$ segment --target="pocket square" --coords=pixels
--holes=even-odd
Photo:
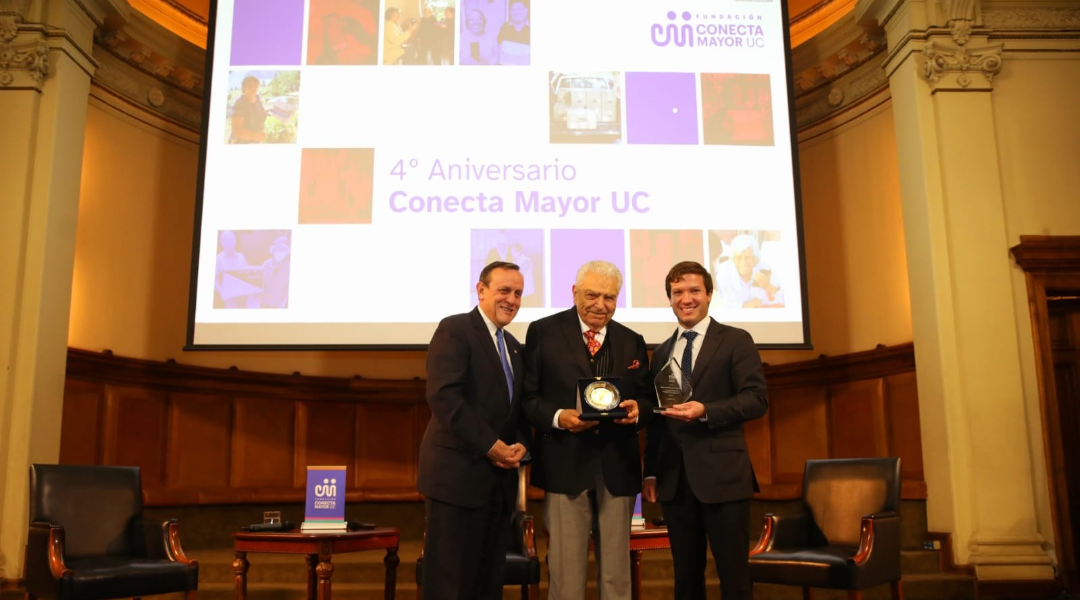
[[[637,361],[636,359],[632,361],[632,363],[628,366],[628,370],[635,370],[641,368],[641,364],[638,359]]]

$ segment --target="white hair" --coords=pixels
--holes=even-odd
[[[760,259],[761,257],[759,244],[754,236],[747,234],[740,234],[735,237],[732,242],[731,255],[736,256],[748,248],[752,248],[752,253],[754,257]]]
[[[598,260],[587,262],[580,267],[575,278],[575,285],[580,287],[586,274],[593,274],[608,278],[615,279],[617,290],[621,291],[623,281],[622,274],[618,267],[611,262]]]

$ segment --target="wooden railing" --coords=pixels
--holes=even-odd
[[[348,501],[405,501],[421,499],[415,488],[419,444],[431,412],[424,401],[424,381],[348,379],[242,372],[126,358],[74,349],[69,350],[60,461],[69,464],[117,464],[141,466],[146,504],[160,506],[303,501],[306,464],[348,465]],[[799,498],[803,465],[808,458],[899,455],[903,460],[904,498],[925,498],[912,345],[907,345],[800,363],[765,367],[771,405],[766,417],[746,425],[748,441],[764,499]]]

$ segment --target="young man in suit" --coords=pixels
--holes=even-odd
[[[428,347],[426,397],[432,414],[421,444],[417,488],[426,498],[426,530],[424,548],[423,599],[451,600],[501,599],[505,558],[510,539],[510,515],[515,504],[518,479],[516,470],[526,453],[530,429],[520,414],[525,369],[519,342],[504,329],[519,311],[524,281],[515,264],[494,261],[483,269],[476,287],[480,304],[470,312],[446,317],[439,325]]]
[[[761,359],[751,337],[746,331],[718,323],[707,316],[714,286],[709,272],[697,262],[679,262],[669,271],[664,286],[679,325],[674,335],[655,349],[651,370],[655,375],[674,357],[682,377],[689,377],[690,400],[660,413],[666,418],[653,420],[647,431],[643,496],[649,502],[661,501],[669,533],[675,570],[675,599],[680,600],[705,600],[705,582],[706,540],[713,550],[723,600],[748,600],[752,597],[748,565],[750,500],[757,487],[741,423],[764,416],[768,406]]]
[[[653,385],[648,376],[646,346],[642,336],[612,320],[622,283],[621,271],[610,262],[594,261],[581,266],[572,290],[576,307],[531,323],[526,336],[526,385],[523,411],[538,433],[533,452],[532,484],[546,490],[545,514],[549,537],[549,600],[581,600],[585,593],[590,531],[595,518],[598,528],[594,541],[597,558],[598,586],[602,600],[630,597],[629,529],[634,499],[642,484],[637,433],[638,417],[653,406]],[[611,421],[581,421],[578,379],[596,377],[620,377],[621,407],[628,410],[627,418]]]

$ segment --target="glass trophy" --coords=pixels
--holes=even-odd
[[[669,361],[657,374],[654,380],[654,385],[657,396],[658,405],[652,409],[658,413],[689,400],[692,396],[692,390],[688,383],[684,390],[682,383],[682,374],[678,362],[672,357]]]
[[[582,378],[578,380],[578,386],[581,403],[581,413],[578,419],[585,420],[605,420],[622,419],[628,417],[628,410],[619,407],[621,400],[621,393],[619,389],[620,377],[595,377],[593,378]]]

